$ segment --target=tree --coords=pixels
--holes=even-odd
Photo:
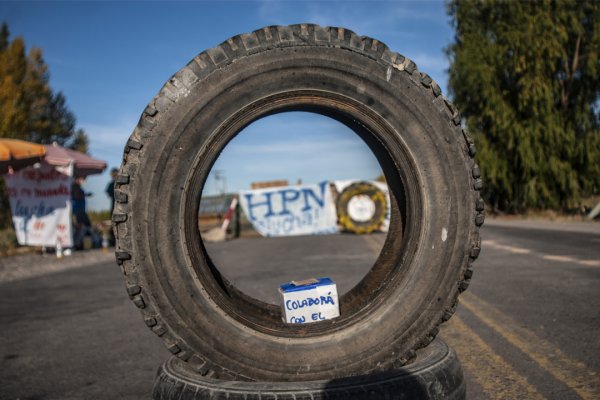
[[[82,151],[87,152],[88,137],[82,129],[75,131],[76,120],[72,112],[67,108],[65,96],[61,92],[55,93],[50,89],[48,68],[43,59],[41,50],[37,48],[32,48],[27,56],[24,40],[19,37],[11,41],[8,27],[5,22],[0,29],[0,137],[21,139],[43,144],[50,144],[54,142]],[[3,180],[0,178],[0,228],[10,226],[10,209],[5,193]]]
[[[455,40],[447,50],[451,63],[449,71],[449,89],[455,103],[463,114],[465,122],[478,147],[478,158],[485,181],[485,194],[492,205],[506,211],[522,211],[526,209],[565,209],[575,206],[580,198],[600,192],[600,2],[575,0],[526,2],[512,1],[452,1],[447,6],[455,29]]]
[[[55,93],[50,89],[48,68],[45,63],[40,49],[34,47],[26,56],[24,40],[20,37],[9,42],[9,32],[7,26],[4,22],[0,31],[0,137],[18,138],[44,144],[49,144],[56,142],[61,145],[69,146],[75,135],[76,119],[67,106],[65,97],[61,92]],[[81,131],[78,136],[85,136],[85,132]],[[80,143],[88,142],[83,140],[79,139]]]
[[[69,147],[70,148],[85,154],[88,152],[89,142],[88,138],[83,129],[78,129],[73,136],[70,142]]]

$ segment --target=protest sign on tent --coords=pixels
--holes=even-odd
[[[55,247],[58,243],[63,247],[69,247],[73,246],[72,239],[71,214],[71,187],[73,171],[72,165],[62,166],[53,166],[43,162],[38,165],[29,167],[5,176],[6,185],[11,207],[13,222],[19,244],[25,245]]]

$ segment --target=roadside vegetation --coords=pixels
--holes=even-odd
[[[596,1],[543,1],[526,2],[512,1],[451,1],[447,8],[456,32],[454,42],[446,49],[450,58],[449,81],[450,94],[456,106],[462,112],[466,126],[475,139],[478,150],[477,158],[484,178],[486,201],[493,211],[513,213],[538,213],[545,210],[556,212],[580,212],[588,206],[587,201],[600,193],[600,24],[600,3]]]
[[[3,256],[15,254],[14,253],[18,245],[16,235],[14,230],[10,227],[5,229],[0,229],[0,257]]]
[[[52,90],[49,83],[49,70],[43,58],[42,50],[34,47],[27,51],[24,39],[20,37],[11,39],[8,25],[4,22],[0,29],[0,137],[19,139],[44,144],[56,142],[60,145],[86,153],[88,146],[88,137],[82,129],[76,129],[76,118],[68,108],[66,99],[63,93]],[[16,248],[16,239],[12,224],[10,207],[6,193],[4,179],[0,175],[0,255],[11,253]]]

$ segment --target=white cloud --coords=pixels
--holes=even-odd
[[[447,83],[446,71],[449,64],[443,49],[452,39],[449,18],[446,14],[442,1],[359,1],[287,2],[267,0],[260,3],[259,16],[268,24],[278,23],[282,25],[301,22],[314,23],[324,26],[338,26],[353,30],[359,35],[370,36],[382,41],[392,49],[414,60],[420,69],[430,75],[443,89]]]
[[[449,63],[446,57],[441,54],[422,53],[418,53],[413,55],[411,59],[415,62],[420,70],[427,72],[428,70],[433,71],[442,71],[448,68]]]
[[[447,71],[449,67],[449,62],[445,55],[441,53],[416,53],[411,58],[417,65],[419,70],[428,74],[441,86],[443,91],[446,92],[444,87],[447,83]]]
[[[279,24],[284,25],[290,23],[290,17],[295,19],[295,23],[302,22],[315,23],[324,26],[339,26],[354,30],[358,35],[376,35],[384,32],[390,35],[398,35],[402,37],[409,37],[414,35],[405,28],[403,22],[410,21],[421,21],[425,23],[438,25],[446,24],[446,20],[441,18],[425,9],[428,2],[420,1],[405,2],[391,1],[362,2],[357,1],[303,2],[282,2],[270,0],[266,0],[260,3],[259,16],[269,24]],[[294,15],[289,15],[291,9]]]
[[[324,140],[312,141],[304,141],[300,142],[296,140],[267,143],[243,144],[238,145],[232,144],[230,148],[226,150],[237,156],[246,154],[250,154],[257,156],[272,154],[283,154],[287,153],[300,155],[307,154],[313,154],[324,148],[338,148],[351,148],[360,147],[361,143],[351,139],[346,139],[324,138]]]
[[[111,166],[118,166],[122,158],[124,147],[128,139],[136,125],[139,117],[129,116],[127,117],[120,117],[112,123],[105,125],[84,122],[80,125],[86,132],[90,140],[90,144],[89,149],[91,154],[95,157],[103,159],[108,162]]]

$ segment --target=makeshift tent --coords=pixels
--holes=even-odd
[[[106,168],[106,162],[91,157],[82,153],[59,146],[56,144],[40,146],[45,155],[41,161],[32,166],[8,173],[5,178],[12,211],[13,221],[19,243],[23,245],[29,245],[67,247],[73,246],[72,215],[73,210],[71,201],[72,179],[100,173]],[[82,230],[80,226],[75,235]]]
[[[85,177],[89,175],[97,174],[101,173],[105,170],[107,165],[104,161],[93,158],[80,152],[62,147],[55,143],[51,145],[45,145],[46,153],[44,160],[47,163],[54,166],[67,166],[72,164],[74,169],[73,173],[74,177]]]
[[[15,171],[40,161],[42,157],[46,154],[46,148],[42,145],[16,139],[0,139],[0,174],[7,174],[11,169]]]

